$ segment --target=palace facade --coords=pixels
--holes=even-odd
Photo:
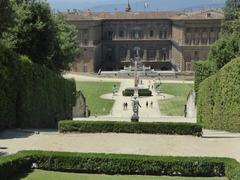
[[[122,69],[125,65],[129,65],[134,56],[134,48],[139,46],[140,50],[141,62],[146,66],[150,66],[156,70],[168,70],[173,68],[178,71],[193,71],[193,62],[206,59],[209,51],[210,45],[218,39],[221,28],[221,22],[223,18],[223,14],[221,10],[211,10],[187,12],[131,12],[129,9],[125,12],[102,13],[88,12],[69,12],[65,14],[67,20],[77,27],[80,44],[81,53],[72,66],[72,71],[81,72],[98,72],[99,69],[109,71]]]

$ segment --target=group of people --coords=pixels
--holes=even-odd
[[[148,108],[149,106],[149,102],[147,100],[146,102],[146,108]],[[153,101],[150,102],[150,108],[153,108]]]

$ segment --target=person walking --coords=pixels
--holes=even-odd
[[[125,105],[127,111],[128,108],[128,104],[127,101]]]
[[[146,104],[146,108],[148,108],[148,104],[149,105],[147,100]]]
[[[153,107],[153,101],[151,101],[150,106],[152,109]]]

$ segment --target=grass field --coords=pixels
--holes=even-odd
[[[100,96],[104,94],[112,93],[112,90],[115,83],[119,89],[119,87],[120,83],[108,82],[76,82],[77,88],[77,90],[81,90],[85,97],[90,110],[91,110],[91,115],[105,115],[109,114],[111,110],[114,103],[114,100],[109,100],[101,99]]]
[[[116,176],[100,175],[84,174],[70,173],[56,172],[39,170],[35,170],[35,171],[29,174],[24,175],[20,177],[17,177],[17,179],[28,180],[80,180],[78,179],[83,180],[228,180],[225,178],[212,178],[214,177],[208,178],[201,178],[181,177],[168,177],[140,176]]]
[[[160,110],[164,115],[171,116],[183,116],[184,114],[184,104],[185,106],[187,96],[191,89],[193,89],[193,84],[173,84],[163,83],[165,84],[161,84],[161,92],[164,93],[174,95],[175,97],[174,99],[164,100],[159,101],[159,104]]]

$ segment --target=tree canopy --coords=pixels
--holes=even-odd
[[[49,4],[44,1],[34,0],[12,0],[13,9],[15,13],[14,24],[5,35],[5,44],[8,44],[9,47],[19,54],[28,56],[32,62],[45,66],[58,73],[69,69],[69,64],[73,62],[79,51],[78,44],[77,31],[75,27],[66,22],[63,16],[59,14],[53,14],[49,5]]]
[[[7,30],[12,23],[13,17],[13,13],[14,15],[10,0],[0,0],[0,39],[1,37],[3,32],[7,31]]]

